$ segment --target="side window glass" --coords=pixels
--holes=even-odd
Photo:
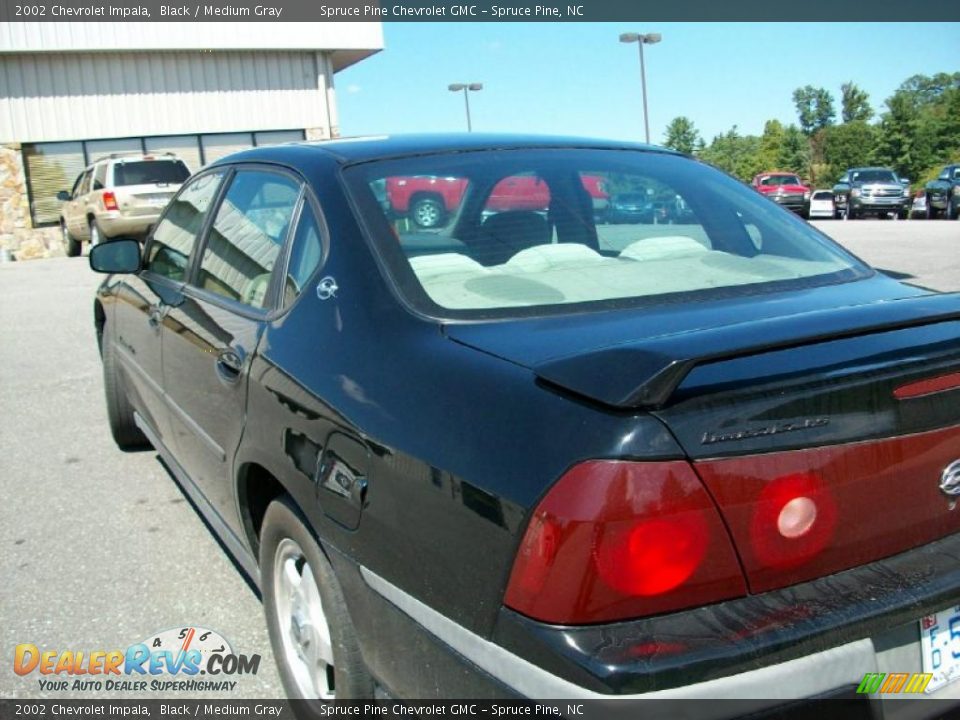
[[[107,165],[105,162],[96,167],[94,175],[93,190],[104,190]]]
[[[86,195],[90,190],[90,182],[92,173],[92,169],[88,169],[83,175],[80,186],[79,191],[79,195]]]
[[[203,289],[255,308],[267,307],[271,274],[288,232],[300,191],[300,184],[285,175],[267,171],[241,170],[234,177],[216,214],[203,255],[197,285]]]
[[[291,253],[283,288],[283,307],[289,306],[303,290],[317,268],[321,264],[323,257],[323,245],[319,224],[310,202],[305,202],[300,217],[291,249]]]
[[[223,171],[205,174],[188,183],[172,202],[163,218],[154,230],[145,267],[148,271],[178,281],[185,281],[189,258],[224,175]]]

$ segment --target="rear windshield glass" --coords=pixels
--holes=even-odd
[[[817,191],[813,194],[812,199],[817,201],[826,200],[833,200],[833,192],[828,190],[820,190],[822,191]]]
[[[408,301],[426,314],[455,318],[488,318],[589,310],[661,301],[669,297],[755,292],[847,281],[871,271],[805,223],[736,180],[695,160],[662,153],[626,150],[539,149],[468,152],[365,163],[346,168],[345,177],[386,271]],[[636,211],[622,208],[623,198],[642,199]]]
[[[126,186],[152,184],[181,184],[191,175],[185,164],[178,160],[147,160],[119,163],[114,166],[114,186]]]

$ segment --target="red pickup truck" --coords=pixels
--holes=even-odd
[[[433,228],[441,226],[446,222],[448,215],[459,207],[468,183],[466,178],[425,176],[397,176],[386,178],[386,197],[391,211],[399,216],[408,216],[413,223],[422,228]],[[548,209],[550,201],[549,187],[545,181],[533,175],[518,175],[504,178],[494,186],[485,204],[485,211],[500,212],[515,210],[544,211]],[[582,183],[592,199],[595,213],[602,213],[606,209],[609,199],[601,176],[582,176]]]
[[[755,176],[751,184],[757,191],[773,200],[782,206],[795,212],[807,219],[809,213],[811,189],[802,183],[797,174],[780,172],[765,172]]]

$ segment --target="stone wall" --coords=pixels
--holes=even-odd
[[[22,155],[20,145],[15,144],[0,144],[0,250],[9,250],[17,260],[59,256],[64,254],[59,228],[33,228],[31,220]]]

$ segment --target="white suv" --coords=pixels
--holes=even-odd
[[[183,182],[189,177],[190,171],[182,160],[172,154],[157,155],[131,154],[115,154],[98,160],[84,170],[77,178],[70,192],[62,191],[56,197],[62,201],[60,224],[67,256],[76,256],[81,253],[82,242],[87,241],[94,245],[103,240],[122,236],[142,239]]]

